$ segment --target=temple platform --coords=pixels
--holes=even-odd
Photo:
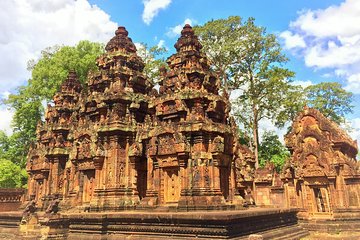
[[[344,239],[360,239],[360,208],[354,207],[353,208],[349,207],[350,208],[341,208],[335,209],[331,215],[319,214],[314,214],[310,216],[307,216],[301,213],[298,214],[299,224],[304,228],[308,230],[313,236],[320,235],[324,233],[328,234],[335,239],[337,237]],[[350,238],[344,237],[345,236],[350,236]]]
[[[297,209],[271,209],[254,208],[246,210],[222,211],[171,212],[161,212],[129,211],[117,212],[87,213],[68,213],[50,217],[41,216],[39,212],[39,219],[38,230],[32,231],[27,231],[25,237],[35,239],[109,239],[153,239],[166,238],[177,239],[249,239],[249,236],[259,239],[299,239],[310,234],[300,226],[296,217]],[[0,215],[0,232],[7,227],[2,218],[7,216]],[[24,230],[24,226],[19,227]]]

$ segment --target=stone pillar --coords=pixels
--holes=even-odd
[[[160,178],[159,170],[160,172],[157,162],[153,161],[155,160],[149,156],[147,156],[147,183],[146,196],[141,201],[140,206],[146,208],[151,207],[149,208],[156,207],[159,203],[159,195],[160,181],[159,176]]]
[[[52,194],[57,194],[58,192],[58,188],[59,172],[59,157],[58,159],[57,157],[52,159],[53,162],[52,169],[51,179],[52,183]]]

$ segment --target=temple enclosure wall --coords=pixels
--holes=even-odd
[[[19,210],[20,206],[24,202],[25,198],[25,193],[26,193],[25,189],[19,189],[9,188],[3,189],[5,188],[0,188],[0,212],[15,211]]]

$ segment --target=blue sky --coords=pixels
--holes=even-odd
[[[253,16],[256,20],[256,24],[266,27],[267,31],[278,35],[289,28],[290,22],[296,20],[302,11],[321,9],[327,8],[332,5],[339,5],[342,1],[338,0],[326,1],[321,0],[317,1],[309,0],[300,1],[290,0],[281,0],[273,1],[255,0],[251,1],[245,0],[229,0],[225,1],[211,0],[174,0],[169,3],[166,8],[159,11],[149,24],[145,23],[142,17],[144,9],[144,5],[142,1],[91,0],[90,3],[98,6],[110,15],[110,19],[115,22],[126,27],[134,42],[145,42],[151,45],[158,44],[159,40],[163,40],[170,51],[174,50],[173,46],[178,36],[169,37],[167,33],[169,32],[171,28],[182,23],[187,19],[191,20],[192,25],[203,24],[212,19],[226,18],[232,15],[237,15],[245,19]],[[330,81],[321,77],[326,71],[304,67],[302,56],[294,56],[289,51],[284,51],[290,59],[288,66],[297,73],[296,79],[306,80],[310,80],[314,82],[323,81]]]
[[[238,15],[245,19],[249,17],[255,17],[257,25],[266,27],[268,32],[276,34],[290,60],[286,67],[296,72],[295,81],[299,84],[305,85],[317,83],[323,81],[338,81],[348,90],[354,92],[355,113],[348,116],[354,129],[352,136],[360,140],[360,23],[360,0],[279,0],[275,1],[263,0],[230,0],[226,1],[210,0],[82,0],[75,1],[70,0],[6,0],[0,2],[0,26],[2,30],[0,37],[0,54],[4,57],[0,58],[0,98],[14,92],[17,86],[25,85],[31,74],[26,70],[26,62],[30,59],[38,59],[43,48],[57,44],[74,45],[80,40],[85,39],[106,43],[113,35],[117,26],[122,25],[128,29],[130,37],[137,43],[144,42],[150,45],[155,45],[159,44],[168,48],[170,52],[174,51],[173,46],[184,23],[189,23],[193,25],[202,24],[212,19],[226,18],[232,15]],[[13,111],[0,105],[0,128],[11,132],[9,125],[12,117]],[[270,122],[263,124],[264,128],[269,128]]]

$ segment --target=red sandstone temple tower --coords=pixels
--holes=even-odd
[[[292,126],[292,130],[285,138],[287,146],[293,155],[284,167],[283,178],[288,207],[298,207],[304,210],[304,215],[309,217],[326,216],[330,217],[336,211],[340,209],[346,209],[349,213],[351,209],[360,207],[360,177],[359,168],[356,161],[356,155],[358,151],[356,140],[354,141],[341,129],[336,124],[325,117],[317,110],[309,108],[305,108],[296,118]]]
[[[49,104],[45,116],[45,124],[39,122],[37,129],[37,142],[31,146],[28,156],[27,169],[29,174],[28,187],[29,198],[37,201],[39,206],[44,207],[54,198],[58,198],[62,199],[68,195],[70,180],[68,177],[69,173],[69,164],[68,159],[71,144],[71,132],[73,129],[72,115],[77,111],[78,107],[79,94],[82,89],[81,85],[76,76],[75,72],[70,72],[68,77],[62,85],[60,91],[54,97],[54,107]]]
[[[45,123],[38,126],[38,140],[29,152],[27,169],[29,173],[29,193],[28,200],[34,199],[38,208],[46,209],[50,201],[58,199],[63,210],[74,208],[81,210],[99,211],[157,207],[172,207],[185,210],[196,209],[222,209],[242,205],[246,194],[252,191],[254,160],[250,151],[235,141],[236,124],[229,116],[230,107],[227,94],[218,94],[220,82],[210,69],[210,64],[205,54],[200,51],[202,47],[190,26],[186,25],[182,31],[181,36],[175,45],[177,52],[167,60],[169,70],[161,69],[162,79],[158,93],[143,74],[144,63],[136,53],[136,48],[124,27],[119,27],[115,35],[106,46],[106,53],[97,59],[98,70],[89,74],[87,85],[83,90],[73,71],[54,98],[55,107],[49,105],[45,118]]]
[[[73,161],[78,162],[84,171],[83,192],[87,196],[83,198],[83,202],[91,202],[91,209],[95,210],[131,208],[138,204],[141,197],[145,195],[143,184],[138,184],[137,179],[145,178],[146,173],[143,159],[130,157],[131,150],[138,148],[138,152],[131,154],[141,155],[141,145],[135,142],[138,124],[144,122],[147,106],[147,97],[143,94],[147,94],[152,87],[142,73],[144,65],[140,57],[136,56],[136,47],[128,36],[128,32],[123,27],[119,27],[115,35],[106,46],[106,53],[97,59],[98,71],[89,77],[89,93],[84,100],[79,115],[79,127],[74,133],[76,147],[73,152],[78,152]],[[82,151],[83,155],[79,155]]]
[[[229,114],[229,100],[218,94],[220,82],[210,70],[210,65],[204,53],[200,51],[202,47],[190,26],[186,25],[182,31],[180,37],[175,45],[177,52],[167,60],[169,70],[162,69],[163,78],[160,84],[159,96],[150,103],[149,110],[154,124],[146,134],[142,134],[142,139],[146,140],[146,151],[148,171],[147,182],[148,187],[146,197],[142,202],[151,205],[168,205],[174,204],[180,207],[197,208],[221,207],[226,205],[227,201],[231,199],[230,192],[234,187],[231,181],[232,154],[233,136],[228,122]]]

